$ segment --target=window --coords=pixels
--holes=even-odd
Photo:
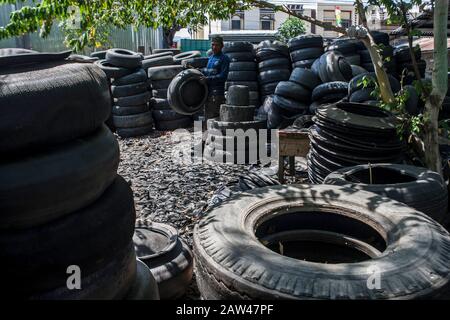
[[[231,30],[241,30],[241,25],[242,27],[241,21],[241,17],[237,15],[236,15],[232,17],[231,22]]]
[[[262,20],[264,21],[261,21],[261,29],[264,30],[272,30],[272,26],[271,28],[272,24],[271,21],[266,20]]]
[[[343,28],[347,28],[351,26],[352,24],[351,15],[351,11],[341,11],[341,25]],[[332,23],[330,24],[336,26],[336,15],[335,10],[324,10],[324,19],[323,17],[324,22]],[[330,30],[329,28],[325,28],[325,30]]]
[[[376,11],[374,10],[372,10],[372,15],[375,15],[376,13]]]
[[[260,20],[261,30],[273,30],[274,28],[274,26],[275,14],[273,9],[261,8],[260,9]]]
[[[372,19],[372,24],[376,24],[376,19]]]
[[[304,9],[302,4],[288,4],[287,6],[289,10],[293,11],[293,12],[298,14],[302,14],[304,13]]]

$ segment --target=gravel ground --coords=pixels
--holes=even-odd
[[[169,224],[178,229],[182,239],[192,248],[192,239],[193,227],[208,206],[208,202],[216,191],[223,186],[233,187],[237,185],[240,176],[258,168],[254,166],[224,164],[206,161],[200,163],[184,162],[178,162],[179,150],[184,150],[185,154],[190,154],[191,148],[191,140],[184,139],[182,134],[167,132],[156,132],[143,137],[123,139],[118,137],[121,153],[121,158],[118,173],[129,182],[134,193],[136,213],[138,218]],[[195,275],[191,285],[183,299],[199,299],[200,295],[196,286]],[[292,178],[288,176],[288,182],[302,182]]]

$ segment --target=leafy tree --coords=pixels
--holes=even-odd
[[[279,28],[277,32],[277,38],[282,41],[286,42],[290,39],[302,34],[304,34],[306,30],[305,25],[303,21],[296,17],[289,17]]]

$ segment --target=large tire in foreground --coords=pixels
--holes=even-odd
[[[401,203],[364,191],[357,191],[343,187],[320,185],[299,185],[295,186],[274,186],[247,192],[230,199],[227,203],[208,212],[196,226],[194,232],[194,251],[196,258],[195,272],[198,285],[204,299],[393,299],[448,298],[450,277],[450,235],[444,228],[427,216]],[[380,273],[380,285],[378,290],[370,290],[368,284],[374,272]],[[272,250],[282,250],[281,255]],[[283,248],[278,244],[283,240]]]
[[[22,228],[40,225],[52,220],[73,212],[95,201],[115,179],[119,161],[119,148],[117,140],[107,127],[103,127],[91,135],[41,153],[0,163],[0,229],[9,228]]]
[[[447,186],[439,174],[428,169],[412,166],[396,164],[372,164],[369,172],[369,165],[362,165],[340,169],[332,173],[325,179],[324,184],[341,185],[345,185],[358,190],[364,190],[388,197],[406,204],[426,214],[439,222],[443,222],[448,214],[447,206],[448,202]],[[370,183],[370,170],[372,173],[372,183]]]
[[[0,153],[3,158],[16,151],[28,153],[43,146],[47,147],[69,141],[93,132],[107,120],[110,113],[111,103],[107,80],[103,72],[91,64],[71,63],[64,63],[58,62],[12,68],[4,71],[0,77],[0,102],[2,115],[0,117]]]

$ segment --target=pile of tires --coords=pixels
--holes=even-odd
[[[191,127],[193,121],[192,117],[181,114],[178,113],[171,108],[168,101],[168,89],[172,81],[184,69],[179,65],[172,65],[170,66],[166,66],[152,67],[148,69],[148,76],[152,90],[153,98],[151,101],[153,118],[154,118],[156,130],[165,131],[169,131],[181,128]]]
[[[286,44],[279,41],[275,41],[266,40],[258,44],[256,51],[256,58],[258,62],[259,81],[259,85],[261,96],[261,101],[263,104],[267,97],[273,94],[279,82],[288,80],[291,72],[291,62],[289,56],[289,50]]]
[[[312,65],[311,69],[316,73],[323,83],[335,81],[343,81],[347,82],[353,77],[353,72],[351,66],[347,61],[344,55],[336,51],[329,51],[321,55]]]
[[[145,71],[142,67],[143,55],[124,49],[110,49],[106,51],[105,59],[99,60],[94,63],[104,71],[111,82],[112,108],[112,115],[113,125],[118,135],[122,137],[130,137],[141,136],[147,134],[153,130],[153,121],[152,114],[149,107],[149,103],[151,96]]]
[[[396,62],[394,58],[394,48],[390,45],[389,40],[389,35],[383,32],[376,31],[372,31],[371,34],[375,42],[379,47],[381,51],[381,56],[383,60],[383,66],[387,73],[394,74],[396,73]],[[370,72],[374,72],[374,68],[371,57],[369,52],[362,42],[358,42],[357,45],[361,63],[360,65],[365,69]]]
[[[394,56],[397,68],[396,73],[399,79],[403,78],[404,84],[412,84],[414,80],[417,80],[415,75],[411,57],[408,46],[401,46],[394,49]],[[417,46],[413,50],[419,71],[421,78],[425,78],[426,65],[426,61],[421,58],[421,50],[419,46]]]
[[[150,298],[154,296],[138,296],[139,288],[149,284],[135,280],[138,268],[132,240],[135,219],[134,198],[129,184],[117,174],[119,159],[119,146],[115,137],[104,124],[110,113],[110,98],[107,80],[103,72],[92,64],[59,62],[40,63],[1,69],[2,79],[0,94],[3,116],[0,121],[0,152],[3,156],[0,166],[0,248],[2,288],[11,297],[25,299],[121,299]]]
[[[225,97],[227,94],[229,87],[236,85],[243,85],[248,87],[250,91],[250,104],[259,108],[261,104],[258,86],[258,75],[255,51],[252,43],[248,42],[226,42],[222,52],[227,55],[230,59],[229,71],[226,83],[225,84]]]
[[[332,173],[324,179],[324,184],[342,185],[348,186],[353,189],[369,191],[395,200],[404,203],[413,208],[428,215],[436,221],[440,223],[444,222],[448,215],[448,194],[447,187],[442,177],[437,173],[427,169],[413,166],[398,164],[375,164],[371,165],[362,165],[345,168],[336,171]]]
[[[331,173],[342,168],[361,164],[374,163],[400,163],[403,159],[404,146],[397,135],[396,130],[396,120],[394,115],[375,106],[361,104],[341,102],[316,110],[316,115],[313,119],[315,124],[310,128],[311,149],[307,157],[309,178],[312,183],[321,183]]]
[[[159,296],[161,300],[176,299],[182,297],[185,293],[192,280],[193,272],[193,258],[192,253],[187,244],[181,240],[176,229],[168,225],[159,223],[150,222],[147,220],[137,220],[133,238],[134,244],[137,257],[149,268],[156,281],[159,292]]]
[[[347,61],[350,65],[354,65],[361,66],[361,58],[358,52],[358,48],[360,47],[360,42],[353,39],[345,38],[338,38],[325,48],[326,51],[337,51],[343,55],[344,55]]]
[[[220,106],[220,119],[209,119],[207,123],[208,134],[206,139],[204,155],[207,160],[223,163],[242,164],[253,164],[259,161],[260,129],[266,129],[266,120],[254,120],[255,106],[250,105],[249,90],[247,86],[230,86],[228,93],[226,103]],[[263,142],[264,148],[267,140]]]
[[[323,38],[319,35],[303,35],[290,39],[288,43],[289,51],[292,63],[292,67],[293,69],[298,67],[303,68],[311,68],[316,59],[317,59],[324,53],[324,49]]]
[[[320,80],[314,72],[308,69],[302,68],[295,68],[292,73],[288,81],[283,81],[278,84],[276,88],[275,93],[273,96],[273,102],[271,106],[276,108],[275,112],[271,112],[270,128],[274,122],[273,115],[278,114],[285,119],[289,119],[292,121],[283,121],[283,126],[292,124],[295,119],[304,114],[308,113],[311,100],[312,93],[321,82]]]
[[[333,81],[331,82],[323,83],[314,88],[311,98],[312,102],[309,107],[310,114],[315,114],[318,108],[338,102],[347,97],[348,91],[348,83],[341,81]]]
[[[242,299],[268,300],[279,299],[320,299],[324,300],[347,299],[448,299],[450,283],[450,234],[438,223],[424,214],[400,202],[370,192],[330,185],[280,185],[247,191],[208,211],[196,225],[194,231],[194,248],[196,281],[203,299],[233,300]],[[376,290],[368,289],[368,282],[375,270],[383,275]]]
[[[371,72],[372,73],[362,73],[351,79],[351,80],[348,84],[348,96],[349,102],[360,103],[372,104],[377,102],[379,97],[374,96],[372,93],[375,87],[377,80],[375,73]],[[397,93],[401,88],[399,81],[392,75],[388,75],[389,80],[393,93]],[[409,94],[411,99],[413,94],[417,95],[414,91]],[[364,88],[363,80],[366,80],[366,85]],[[417,104],[418,99],[414,99]]]

